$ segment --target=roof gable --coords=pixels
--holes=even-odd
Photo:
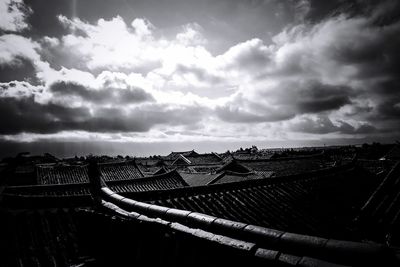
[[[180,154],[174,161],[171,165],[187,165],[191,164],[191,161],[184,156]]]
[[[224,172],[225,171],[229,171],[237,173],[248,173],[252,172],[252,170],[243,165],[239,163],[235,160],[234,159],[228,162],[216,171],[218,173]]]

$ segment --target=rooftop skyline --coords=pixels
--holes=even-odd
[[[397,1],[331,1],[324,3],[309,0],[291,1],[180,1],[104,1],[46,1],[0,0],[0,144],[3,156],[26,150],[56,153],[63,156],[88,153],[144,155],[164,154],[177,150],[221,151],[254,145],[262,147],[315,146],[369,142],[393,142],[399,139],[400,133],[399,49],[400,45],[400,6]]]

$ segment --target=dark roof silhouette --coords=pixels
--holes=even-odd
[[[391,150],[383,157],[383,159],[390,160],[400,160],[400,144],[395,144]]]
[[[307,201],[305,196],[310,194],[315,183],[329,188],[342,189],[359,185],[359,178],[352,181],[359,170],[352,164],[325,171],[321,171],[301,176],[297,175],[278,178],[258,180],[185,189],[178,189],[155,194],[147,192],[122,196],[105,187],[100,190],[102,198],[98,203],[112,214],[121,218],[125,223],[128,232],[129,226],[138,225],[142,222],[151,222],[154,227],[152,232],[161,232],[179,236],[178,240],[192,240],[182,247],[188,247],[186,252],[174,250],[175,256],[178,252],[180,256],[178,262],[211,264],[209,257],[197,257],[193,262],[192,252],[207,251],[206,256],[211,250],[218,253],[213,254],[212,263],[245,263],[253,265],[304,266],[384,265],[395,266],[400,261],[395,248],[385,247],[381,245],[346,241],[332,239],[333,233],[342,234],[346,231],[335,218],[335,214],[328,210],[331,219],[322,224],[313,224],[314,219],[322,219],[307,215],[315,209],[308,210],[307,206],[302,206],[299,201]],[[295,233],[289,231],[257,226],[252,223],[255,218],[256,223],[270,221],[271,215],[276,218],[275,224],[286,229],[298,229]],[[249,209],[256,201],[260,202],[264,198],[270,212]],[[299,234],[297,231],[317,231],[320,237],[326,229],[329,237],[325,238]],[[223,219],[227,216],[236,216],[241,219]],[[326,204],[323,199],[319,199],[319,205]],[[230,254],[224,254],[224,249],[229,250]],[[345,234],[351,236],[352,230]],[[269,190],[262,191],[269,186]]]
[[[397,162],[396,164],[371,195],[362,208],[359,216],[357,220],[368,234],[372,234],[374,239],[380,242],[392,243],[393,242],[398,243],[400,240],[400,162]]]

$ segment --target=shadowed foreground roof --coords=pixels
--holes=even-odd
[[[400,241],[400,162],[398,162],[383,180],[372,194],[361,210],[360,215],[357,219],[365,231],[373,235],[375,239],[381,242],[394,243],[398,244]]]
[[[352,200],[340,193],[338,189],[347,187],[354,189],[355,184],[360,185],[360,180],[351,181],[354,176],[364,176],[367,172],[361,173],[352,163],[342,167],[300,176],[294,176],[271,179],[256,180],[237,183],[216,185],[207,187],[197,187],[160,192],[144,192],[122,196],[115,193],[107,187],[102,187],[99,191],[99,204],[117,216],[121,216],[134,225],[138,222],[143,221],[153,222],[163,228],[197,240],[198,244],[203,242],[213,246],[218,244],[236,251],[232,251],[227,258],[222,257],[227,262],[245,262],[253,264],[255,258],[263,258],[264,265],[281,266],[338,266],[349,265],[364,266],[368,264],[384,266],[396,266],[399,262],[399,258],[395,249],[373,244],[335,240],[332,236],[340,236],[340,232],[343,225],[337,225],[338,221],[325,222],[318,228],[311,227],[313,218],[320,219],[309,215],[307,206],[302,207],[303,217],[293,209],[301,199],[305,200],[314,187],[318,187],[323,193],[327,193],[326,189],[333,190],[337,200],[347,201]],[[253,219],[259,222],[264,219],[269,220],[268,211],[277,219],[275,223],[287,224],[276,227],[261,227],[255,225]],[[332,206],[326,205],[326,200],[318,198],[329,214],[331,221],[335,216],[345,217],[350,214],[338,214],[330,208],[339,205],[342,209],[342,204],[337,202]],[[268,203],[269,211],[261,210],[257,213],[250,209],[251,202],[263,200]],[[309,231],[317,230],[319,234],[314,235],[302,235],[297,233],[305,231],[306,226],[310,226]],[[328,236],[324,238],[314,237],[322,234],[322,230],[328,230]],[[350,232],[342,231],[347,240],[353,238]],[[198,258],[197,263],[210,261]],[[230,215],[234,216],[229,220],[223,218]],[[352,208],[357,203],[353,202],[349,204]],[[240,216],[240,220],[234,218],[235,214]],[[262,213],[264,217],[254,218]],[[220,260],[222,255],[217,255],[216,259]],[[254,196],[248,198],[245,193]],[[289,225],[295,221],[298,225]],[[319,208],[314,206],[311,211]],[[254,198],[255,193],[260,195]],[[363,198],[367,195],[364,191]],[[278,231],[281,226],[283,231]],[[284,188],[290,188],[287,192]],[[264,187],[269,190],[263,191]],[[147,199],[148,203],[142,202]],[[296,234],[290,232],[294,230]],[[254,258],[249,258],[251,254]]]
[[[50,209],[46,210],[28,211],[25,210],[12,212],[0,211],[1,218],[0,223],[1,229],[8,229],[2,232],[0,242],[0,248],[2,252],[1,266],[73,266],[73,264],[80,264],[87,260],[82,249],[82,241],[78,238],[77,219],[77,214],[75,209]]]
[[[352,235],[349,223],[354,217],[357,211],[365,202],[373,190],[377,182],[375,178],[362,170],[353,166],[335,171],[318,172],[295,176],[252,180],[241,182],[172,190],[160,192],[126,193],[127,196],[163,206],[195,211],[237,221],[300,233],[324,236],[348,237]]]
[[[92,198],[86,193],[93,192],[89,184],[58,185],[63,193],[67,187],[85,186],[84,202],[74,191],[58,201],[59,196],[38,196],[36,191],[49,192],[58,187],[53,185],[26,187],[23,195],[15,194],[25,187],[9,187],[4,191],[2,202],[3,207],[19,201],[20,208],[27,208],[37,197],[45,199],[40,204],[51,202],[60,207],[62,203],[75,202],[76,206],[93,207],[74,214],[75,209],[62,209],[39,211],[46,206],[37,205],[34,212],[21,210],[21,218],[27,218],[27,223],[21,223],[21,227],[26,227],[26,235],[19,235],[19,224],[13,228],[8,225],[15,220],[14,211],[3,211],[5,228],[12,230],[0,244],[3,249],[11,239],[17,240],[6,250],[10,253],[7,260],[21,262],[15,266],[49,265],[68,266],[99,260],[108,266],[128,263],[139,265],[153,263],[171,266],[201,263],[215,263],[222,264],[242,262],[254,266],[268,266],[268,262],[280,266],[290,266],[290,263],[300,266],[330,266],[325,260],[336,263],[360,261],[360,266],[370,261],[384,263],[393,261],[393,254],[388,252],[387,260],[382,261],[381,246],[332,240],[331,238],[360,241],[365,237],[353,230],[351,222],[379,184],[378,178],[353,164],[297,175],[193,187],[181,187],[187,185],[176,170],[153,177],[107,182],[108,188],[103,186],[100,206],[95,193]],[[152,180],[159,182],[170,180],[167,184],[176,184],[175,188],[151,191],[146,181]],[[132,190],[131,186],[139,186]],[[321,239],[313,236],[326,237]],[[96,200],[94,207],[92,199]]]

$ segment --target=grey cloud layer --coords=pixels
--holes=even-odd
[[[275,128],[285,132],[324,135],[333,133],[341,135],[363,136],[400,132],[400,18],[394,14],[400,5],[395,1],[384,1],[378,4],[373,1],[336,2],[324,5],[317,1],[302,1],[292,7],[296,12],[285,28],[270,41],[263,36],[238,43],[215,57],[206,43],[207,28],[203,29],[197,24],[189,24],[173,38],[159,37],[164,29],[156,29],[146,19],[136,19],[130,24],[115,14],[103,19],[72,19],[69,14],[60,14],[68,5],[57,8],[50,4],[52,17],[56,26],[42,25],[35,8],[39,3],[32,5],[33,12],[27,21],[28,6],[22,14],[13,15],[32,25],[28,35],[4,34],[0,37],[0,47],[4,48],[0,55],[0,80],[2,84],[0,95],[0,117],[4,123],[0,127],[0,135],[12,135],[22,133],[57,133],[63,131],[80,130],[90,132],[146,132],[163,125],[174,127],[192,125],[202,121],[209,121],[222,131],[237,125],[269,125],[272,130],[279,122],[287,128]],[[212,95],[199,100],[200,90],[234,87],[226,99],[213,99]],[[42,92],[22,93],[12,86],[14,80],[43,86]],[[179,93],[189,89],[192,94],[175,94],[173,102],[166,89]],[[276,3],[277,12],[288,9],[283,4]],[[206,127],[192,134],[210,133]],[[118,77],[104,81],[99,78],[107,75]],[[28,29],[14,23],[16,29]],[[106,75],[101,70],[113,70]],[[52,38],[42,36],[51,34]]]
[[[8,97],[4,97],[0,99],[0,111],[2,123],[0,126],[0,134],[5,135],[12,135],[26,132],[43,134],[54,133],[71,130],[79,130],[91,132],[146,132],[154,126],[158,124],[179,125],[187,125],[194,124],[202,119],[202,112],[206,112],[201,108],[195,107],[187,107],[171,108],[167,106],[159,105],[150,105],[143,108],[135,108],[125,112],[119,108],[108,107],[96,108],[92,110],[85,107],[68,107],[55,103],[42,104],[35,102],[34,97],[24,97],[19,99]]]
[[[146,92],[142,88],[137,88],[129,87],[125,89],[118,89],[110,87],[104,87],[100,89],[89,89],[84,86],[78,84],[72,83],[62,82],[58,82],[50,85],[50,91],[55,95],[59,97],[76,96],[80,97],[85,101],[97,103],[102,104],[106,103],[115,105],[122,104],[130,104],[143,102],[150,101],[154,101],[152,95]]]

